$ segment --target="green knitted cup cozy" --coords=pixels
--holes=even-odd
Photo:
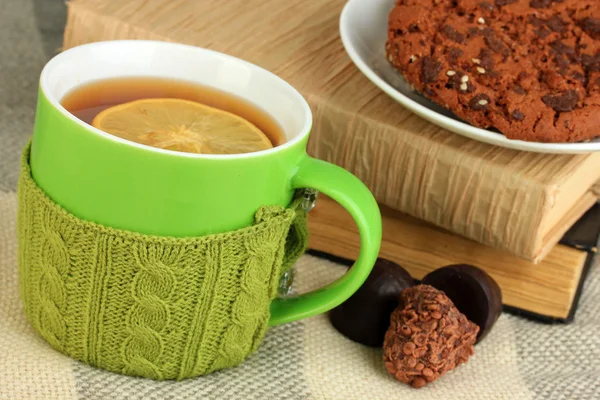
[[[36,184],[31,177],[28,146],[23,155],[18,193],[19,197],[18,229],[20,290],[26,314],[32,325],[46,341],[56,349],[85,363],[119,373],[156,379],[180,379],[205,374],[239,364],[258,347],[268,326],[270,301],[276,296],[280,276],[307,247],[306,213],[300,210],[296,201],[288,208],[267,205],[256,212],[254,225],[233,232],[190,238],[159,237],[110,228],[77,218],[52,201]]]

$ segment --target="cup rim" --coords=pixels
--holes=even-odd
[[[200,159],[243,159],[261,157],[274,153],[284,151],[302,141],[310,132],[312,125],[312,113],[307,102],[297,89],[280,77],[264,68],[239,58],[210,49],[178,43],[150,40],[109,40],[89,43],[70,48],[53,57],[43,68],[40,77],[40,89],[50,104],[64,116],[90,132],[108,140],[147,151],[173,156]],[[85,48],[121,45],[134,45],[143,44],[162,47],[178,47],[186,51],[204,52],[213,57],[221,57],[241,64],[251,69],[260,71],[291,93],[298,101],[306,117],[299,134],[281,145],[265,150],[261,150],[256,152],[235,154],[205,154],[182,152],[158,148],[124,139],[107,133],[84,122],[65,109],[56,96],[52,96],[49,87],[49,74],[52,69],[72,54]]]

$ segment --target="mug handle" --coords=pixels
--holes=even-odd
[[[278,298],[272,301],[270,308],[271,315],[269,325],[273,326],[294,321],[326,312],[342,303],[354,293],[364,282],[370,273],[378,256],[382,234],[382,225],[379,207],[370,191],[359,179],[349,172],[333,164],[306,156],[299,165],[291,184],[293,189],[312,188],[327,195],[336,201],[348,211],[358,226],[360,237],[360,251],[357,260],[347,273],[335,281],[324,287],[311,292],[288,298]]]

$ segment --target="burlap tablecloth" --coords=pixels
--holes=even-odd
[[[59,354],[36,335],[26,320],[19,300],[17,283],[16,196],[15,191],[20,151],[30,135],[34,114],[37,80],[42,66],[60,45],[64,18],[64,0],[0,0],[0,399],[268,399],[585,399],[600,399],[600,272],[597,264],[590,273],[574,323],[570,325],[545,325],[504,314],[486,340],[476,347],[476,354],[469,362],[428,387],[416,390],[395,381],[386,374],[381,358],[381,351],[370,349],[346,340],[333,329],[324,315],[271,329],[259,351],[240,367],[183,382],[160,382],[117,375],[92,368]],[[343,273],[344,267],[306,255],[297,264],[296,290],[302,291],[321,286]]]

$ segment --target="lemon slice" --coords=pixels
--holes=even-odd
[[[234,154],[254,152],[272,148],[272,144],[265,134],[250,122],[234,114],[188,100],[155,98],[138,100],[111,107],[99,113],[92,122],[92,126],[111,134],[135,142],[159,148],[184,152],[207,154]]]

